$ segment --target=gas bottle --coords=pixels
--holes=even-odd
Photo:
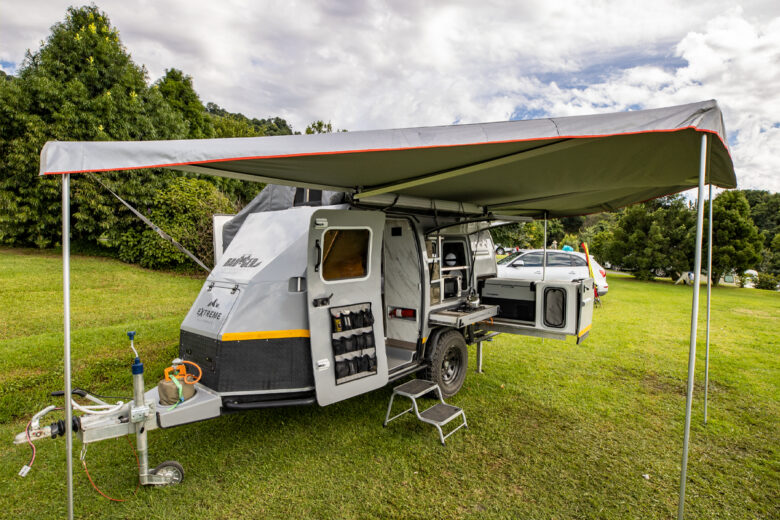
[[[165,380],[163,379],[157,385],[160,403],[164,405],[175,405],[179,400],[179,390],[173,381],[169,379]],[[193,397],[196,391],[194,385],[188,384],[182,384],[182,398],[186,401],[192,397]]]
[[[196,394],[195,384],[199,381],[202,376],[202,370],[196,363],[178,358],[173,360],[172,364],[164,370],[164,379],[158,383],[158,393],[161,405],[177,405],[181,396],[181,401],[186,401]],[[185,364],[188,364],[198,369],[198,376],[195,377],[187,372]],[[180,391],[179,387],[181,387],[181,395]]]

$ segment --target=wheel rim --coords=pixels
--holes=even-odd
[[[455,348],[450,348],[445,354],[442,362],[441,371],[442,377],[441,375],[442,382],[446,385],[453,383],[457,378],[461,370],[462,363],[461,354],[459,350]]]
[[[161,469],[158,473],[162,475],[169,480],[170,484],[176,484],[182,481],[182,474],[177,468],[173,467],[166,467]]]

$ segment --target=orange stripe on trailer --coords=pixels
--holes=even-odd
[[[589,325],[580,331],[579,330],[578,337],[581,337],[591,329],[592,325],[593,324]]]
[[[221,340],[224,341],[237,341],[244,340],[267,339],[298,338],[310,338],[310,330],[306,329],[290,329],[288,330],[263,331],[226,333],[222,335]]]

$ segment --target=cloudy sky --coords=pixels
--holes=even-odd
[[[732,1],[501,1],[483,0],[467,2],[367,1],[131,0],[104,0],[96,3],[107,13],[136,62],[146,65],[152,82],[173,66],[191,75],[202,99],[253,117],[282,116],[299,131],[315,119],[330,120],[335,127],[353,130],[536,118],[658,107],[716,98],[722,107],[740,187],[780,191],[780,0]],[[53,24],[62,19],[72,0],[3,0],[0,10],[0,68],[12,74],[23,60],[26,49],[37,49]]]

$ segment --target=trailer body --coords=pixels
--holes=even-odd
[[[387,210],[345,204],[330,206],[302,206],[250,214],[223,253],[182,324],[179,357],[199,364],[205,372],[200,384],[220,400],[221,412],[289,405],[312,404],[326,405],[380,388],[397,378],[430,369],[438,338],[446,331],[457,330],[470,345],[502,332],[562,339],[573,336],[583,340],[591,326],[593,302],[593,279],[518,283],[497,278],[494,247],[488,228],[493,222],[414,210]],[[199,413],[184,415],[181,410],[207,406],[195,401],[179,406],[179,420],[159,420],[168,426],[202,418]],[[217,414],[211,399],[207,415]],[[500,298],[493,294],[503,286]]]

